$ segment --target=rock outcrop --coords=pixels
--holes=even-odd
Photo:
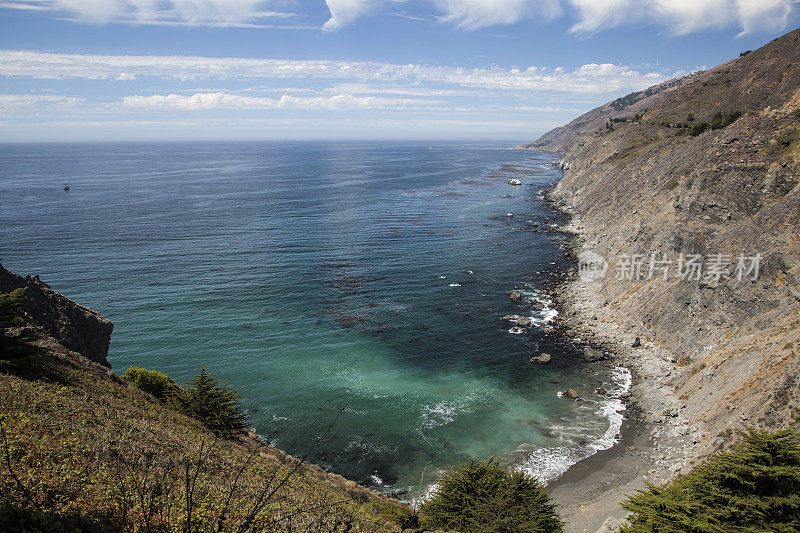
[[[113,323],[95,311],[77,304],[68,298],[53,290],[36,276],[23,277],[7,270],[0,264],[0,292],[8,292],[20,288],[25,288],[26,303],[25,310],[27,322],[39,329],[46,335],[54,339],[70,350],[76,352],[94,362],[110,368],[107,358]]]
[[[551,356],[546,353],[542,353],[539,355],[530,357],[529,362],[536,364],[549,364],[551,361]]]
[[[571,399],[575,399],[579,398],[579,394],[573,389],[570,388],[563,391],[562,396],[565,398]]]

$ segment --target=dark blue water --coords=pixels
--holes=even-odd
[[[293,454],[302,454],[310,438],[291,444],[297,435],[315,423],[320,432],[341,405],[350,401],[345,413],[311,459],[354,480],[401,494],[418,484],[425,465],[430,476],[470,457],[499,456],[549,479],[580,458],[611,444],[619,423],[619,402],[592,395],[595,387],[622,390],[626,376],[620,371],[588,375],[581,359],[553,344],[540,328],[554,314],[540,290],[544,271],[564,262],[558,232],[534,232],[534,222],[547,227],[553,214],[539,202],[541,189],[561,177],[550,154],[514,151],[486,143],[421,144],[417,143],[238,143],[0,145],[0,259],[12,272],[37,273],[55,289],[109,317],[115,324],[109,360],[120,374],[131,364],[161,370],[183,383],[203,366],[238,387],[258,433]],[[514,335],[503,315],[531,316],[534,326]],[[577,403],[557,397],[558,390],[574,387],[587,401]],[[554,355],[549,366],[530,365],[527,358],[542,351]],[[517,304],[508,297],[517,286],[526,298]],[[521,187],[507,184],[511,178],[521,179]]]

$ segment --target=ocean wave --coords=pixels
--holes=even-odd
[[[608,420],[608,426],[602,436],[587,444],[576,446],[563,445],[536,449],[532,451],[519,463],[514,466],[515,470],[520,470],[537,477],[545,483],[549,483],[564,474],[574,464],[595,454],[600,451],[607,450],[620,441],[618,437],[624,418],[625,404],[620,397],[629,391],[632,383],[632,376],[629,370],[619,366],[612,369],[611,377],[615,387],[610,390],[602,400],[597,401],[593,399],[583,403],[600,405],[594,413]],[[578,438],[582,437],[577,432],[569,437]]]
[[[553,301],[544,293],[538,290],[532,289],[517,289],[527,301],[532,301],[541,306],[541,309],[534,309],[528,317],[531,321],[532,325],[539,327],[546,325],[554,320],[558,315],[558,311],[553,306]],[[520,315],[512,315],[515,321]]]
[[[467,414],[473,412],[476,402],[482,405],[487,393],[473,390],[464,395],[453,400],[437,402],[433,404],[423,405],[421,408],[421,427],[424,429],[431,429],[437,427],[446,425],[455,420],[460,415]]]

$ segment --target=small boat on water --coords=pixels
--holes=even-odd
[[[70,190],[70,186],[67,184],[64,185],[64,190],[67,191],[69,191]]]

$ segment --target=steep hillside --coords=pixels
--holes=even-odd
[[[110,370],[67,347],[107,346],[111,323],[95,313],[75,304],[37,280],[26,280],[2,270],[3,279],[26,286],[29,297],[24,307],[25,324],[17,321],[14,329],[33,327],[38,337],[31,343],[38,352],[19,359],[0,352],[0,531],[382,531],[400,531],[412,511],[398,502],[280,452],[247,432],[233,436],[219,435],[140,390],[130,386]],[[323,420],[297,441],[297,449],[308,449],[331,421]],[[0,329],[0,335],[15,334]]]
[[[518,144],[517,149],[534,149],[552,151],[562,151],[583,135],[601,131],[609,120],[617,119],[636,118],[644,114],[649,107],[669,93],[691,81],[697,74],[671,80],[639,92],[635,92],[594,109],[575,119],[566,125],[558,127],[548,132],[533,143]]]
[[[640,375],[639,396],[652,421],[663,424],[666,433],[691,436],[686,452],[690,458],[726,446],[733,429],[745,423],[767,428],[786,427],[800,398],[800,198],[800,30],[795,30],[763,47],[710,70],[671,83],[619,110],[611,102],[523,147],[561,151],[569,169],[551,194],[552,201],[574,214],[573,227],[577,232],[576,253],[589,249],[606,259],[609,268],[601,281],[585,282],[573,276],[564,297],[586,333],[613,344]],[[702,257],[699,280],[691,272],[682,279],[677,272],[694,253]],[[640,113],[640,117],[614,122],[622,114]],[[760,254],[758,272],[748,271]],[[738,277],[741,255],[745,268]]]

